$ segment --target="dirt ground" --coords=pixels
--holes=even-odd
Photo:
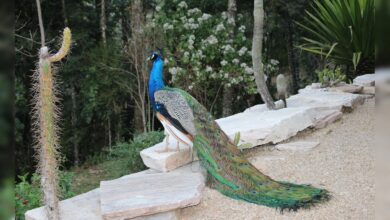
[[[368,99],[363,106],[359,106],[351,113],[347,113],[338,121],[322,129],[311,131],[305,131],[288,141],[304,140],[311,141],[319,141],[320,145],[306,152],[279,151],[272,147],[257,148],[246,153],[254,165],[266,174],[277,180],[309,184],[329,190],[332,196],[331,200],[327,202],[308,209],[303,209],[296,212],[288,212],[281,213],[275,209],[231,199],[210,188],[205,189],[203,200],[199,205],[182,209],[180,215],[182,220],[254,220],[265,219],[269,220],[280,219],[295,219],[299,220],[308,219],[326,219],[337,220],[341,219],[366,220],[374,219],[375,192],[374,187],[375,180],[374,163],[374,145],[375,141],[374,132],[374,118],[375,103],[373,99]]]

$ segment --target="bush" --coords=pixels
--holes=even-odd
[[[16,215],[16,219],[24,219],[24,213],[29,210],[43,205],[42,202],[42,193],[40,189],[40,176],[35,173],[31,177],[30,182],[28,179],[29,173],[22,176],[18,176],[20,182],[15,185],[15,201]],[[59,188],[60,192],[59,199],[61,200],[69,198],[75,195],[71,189],[73,177],[73,173],[69,172],[60,171],[59,179],[59,183],[60,187]]]
[[[315,0],[312,7],[313,12],[308,11],[303,24],[299,24],[308,35],[303,39],[304,44],[300,46],[303,50],[323,56],[331,59],[337,64],[344,64],[349,66],[353,66],[356,74],[369,73],[374,72],[375,48],[374,34],[375,30],[374,19],[375,19],[374,0],[345,0],[341,1],[337,0]]]
[[[145,169],[145,167],[140,156],[140,152],[144,149],[152,146],[162,141],[164,137],[163,132],[158,132],[155,131],[139,135],[134,138],[130,143],[120,143],[113,147],[113,148],[109,154],[110,159],[115,159],[122,158],[126,160],[125,166],[126,166],[124,171],[129,172],[137,172]]]
[[[327,68],[324,69],[320,71],[317,70],[316,72],[319,80],[323,87],[333,86],[336,85],[338,83],[343,82],[346,80],[346,76],[341,70],[341,68],[337,68],[333,71]]]

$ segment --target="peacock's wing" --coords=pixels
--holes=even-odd
[[[179,89],[170,88],[166,87],[154,93],[156,104],[156,109],[158,116],[169,122],[173,126],[181,132],[190,136],[193,137],[196,133],[193,122],[193,114],[191,109],[187,101],[186,96],[187,94],[189,97],[189,94]]]
[[[211,186],[226,195],[232,198],[244,200],[253,203],[284,209],[286,208],[295,210],[301,207],[305,207],[317,202],[328,198],[328,194],[326,190],[316,188],[306,185],[299,185],[275,181],[262,173],[257,169],[246,159],[214,120],[211,114],[195,99],[187,93],[181,90],[169,88],[158,92],[156,100],[163,104],[169,115],[180,123],[183,128],[193,136],[193,145],[197,152],[202,164],[208,171],[211,181]]]

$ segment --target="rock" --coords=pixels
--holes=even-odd
[[[278,144],[276,147],[276,149],[283,151],[307,151],[312,149],[316,147],[320,144],[318,141],[298,141],[294,142],[286,143],[282,144]]]
[[[340,92],[353,93],[359,93],[363,90],[363,86],[358,85],[354,85],[346,84],[344,85],[339,86],[335,87],[333,87],[329,90],[332,91]]]
[[[320,89],[321,87],[321,83],[312,83],[310,87],[312,89]]]
[[[100,200],[99,202],[100,194],[100,189],[96,189],[88,192],[60,202],[60,214],[62,220],[103,220],[100,211]],[[26,212],[25,215],[26,220],[47,220],[44,208],[40,207]]]
[[[141,157],[145,165],[150,168],[155,169],[159,171],[165,172],[169,171],[186,164],[190,163],[196,156],[192,151],[192,147],[186,145],[180,144],[180,151],[176,151],[176,145],[177,141],[170,137],[169,147],[170,151],[166,152],[160,152],[165,149],[165,145],[166,145],[165,141],[157,144],[149,148],[145,149],[140,152]]]
[[[171,172],[163,173],[146,173],[138,175],[131,175],[118,179],[110,181],[102,181],[100,185],[100,192],[101,212],[104,219],[128,219],[136,217],[145,216],[174,210],[198,204],[201,200],[202,192],[205,185],[205,171],[199,165],[199,163],[195,163]]]
[[[61,220],[103,220],[100,210],[100,189],[95,189],[88,192],[60,202],[60,206]],[[176,210],[145,216],[135,218],[132,220],[178,220],[178,214]],[[47,220],[43,207],[40,207],[26,212],[25,215],[26,220]],[[126,178],[130,176],[137,176],[144,175],[150,173],[156,173],[156,171],[149,170],[122,177],[121,179]]]
[[[361,92],[360,93],[362,94],[375,95],[375,86],[364,86]]]
[[[366,75],[362,75],[357,77],[353,80],[353,84],[363,86],[374,86],[375,84],[375,80],[376,74],[364,74]]]
[[[342,117],[342,112],[341,112],[337,110],[326,110],[328,111],[323,111],[318,113],[316,117],[314,117],[313,127],[317,129],[323,128],[327,126],[329,124],[334,122]]]
[[[240,135],[242,143],[248,143],[254,146],[270,143],[277,143],[295,135],[298,132],[303,130],[312,125],[312,119],[309,113],[310,109],[311,108],[303,107],[295,108],[285,108],[273,111],[250,111],[234,115],[226,118],[218,119],[217,122],[229,137],[233,139],[236,133],[240,131]]]

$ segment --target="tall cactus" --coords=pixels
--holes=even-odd
[[[34,84],[34,103],[35,131],[36,149],[39,161],[38,170],[41,176],[41,187],[43,191],[43,201],[48,215],[48,219],[55,220],[60,219],[57,192],[58,194],[58,164],[57,160],[59,155],[58,150],[59,145],[58,136],[59,129],[57,124],[60,112],[57,104],[58,100],[58,92],[55,77],[55,72],[52,67],[52,63],[59,61],[66,56],[69,52],[71,41],[71,33],[69,28],[65,28],[63,34],[63,40],[61,48],[55,55],[50,55],[48,47],[44,46],[39,50],[39,62],[37,66],[37,71],[33,74]]]

